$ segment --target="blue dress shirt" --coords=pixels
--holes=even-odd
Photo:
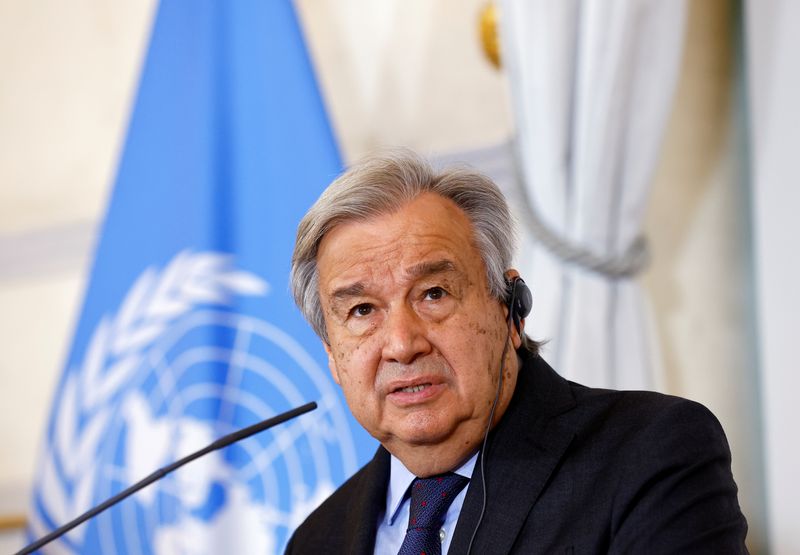
[[[409,488],[415,477],[393,454],[391,458],[390,475],[385,512],[378,525],[374,554],[379,555],[396,555],[403,542],[408,524],[410,501]],[[452,537],[469,485],[456,496],[448,510],[440,535],[442,539],[442,553],[446,554],[449,548]],[[477,453],[452,472],[471,479],[477,458]]]

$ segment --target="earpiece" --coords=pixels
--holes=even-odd
[[[521,277],[515,277],[507,282],[508,286],[507,301],[510,316],[513,321],[518,333],[521,333],[521,320],[525,318],[530,314],[532,307],[532,295],[530,290]]]

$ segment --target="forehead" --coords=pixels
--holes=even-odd
[[[449,261],[451,265],[440,265],[442,270],[454,270],[464,272],[483,271],[483,263],[475,245],[472,225],[462,210],[454,202],[432,193],[426,193],[409,202],[396,211],[364,220],[342,223],[328,232],[320,243],[317,258],[320,281],[324,294],[325,284],[347,282],[387,272],[397,277],[407,274],[412,274],[427,262]]]

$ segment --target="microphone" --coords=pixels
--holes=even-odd
[[[209,445],[171,464],[157,470],[148,476],[55,530],[32,543],[20,551],[15,555],[26,555],[31,553],[63,535],[85,521],[90,519],[148,485],[159,480],[171,472],[188,463],[213,451],[220,449],[240,440],[277,425],[317,408],[317,402],[311,402],[222,437]]]

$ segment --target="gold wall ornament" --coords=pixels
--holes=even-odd
[[[499,22],[499,10],[495,2],[490,1],[485,4],[480,13],[479,18],[479,33],[484,53],[495,68],[501,68],[501,60],[499,36],[498,28]]]
[[[21,514],[4,514],[0,516],[0,533],[24,529],[27,525],[27,519],[25,515]]]

